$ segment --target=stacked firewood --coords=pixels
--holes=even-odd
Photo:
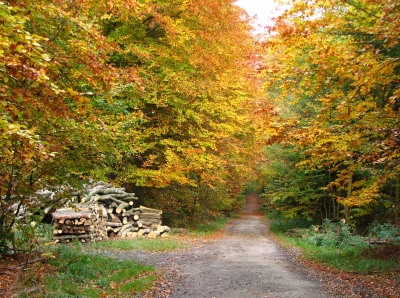
[[[100,241],[107,238],[107,234],[105,224],[107,217],[107,213],[104,207],[97,204],[84,205],[82,204],[77,204],[69,208],[62,208],[57,210],[52,214],[54,223],[53,239],[55,242],[66,243],[76,240],[84,243],[88,243],[94,241]]]
[[[129,193],[125,191],[125,188],[118,188],[114,187],[110,184],[102,182],[98,182],[88,187],[88,193],[81,198],[81,203],[88,203],[97,202],[107,207],[109,210],[114,209],[119,213],[123,210],[130,208],[134,205],[134,200],[138,200],[134,193]]]
[[[61,209],[64,214],[67,212],[67,217],[62,217],[59,210],[53,214],[53,218],[55,226],[54,235],[54,240],[61,242],[68,242],[75,238],[85,242],[102,240],[106,237],[114,238],[115,237],[128,237],[133,238],[138,236],[159,237],[166,237],[170,229],[166,226],[162,226],[162,211],[142,206],[138,208],[134,208],[134,200],[138,200],[134,193],[127,193],[124,188],[117,188],[109,184],[102,182],[97,182],[87,188],[86,194],[80,197],[81,204],[75,206],[75,213]],[[84,223],[90,216],[86,210],[92,205],[101,206],[101,215],[98,221],[93,225],[93,220],[88,221],[85,227]],[[97,236],[99,228],[98,224],[103,225],[101,236]],[[84,237],[86,231],[94,236],[89,239]],[[73,227],[66,226],[65,222],[71,225],[73,219]]]
[[[144,236],[148,235],[152,238],[154,233],[149,233],[159,229],[160,233],[156,235],[160,237],[163,233],[167,233],[170,229],[167,227],[162,225],[161,210],[153,209],[142,206],[138,208],[133,208],[122,210],[116,210],[112,212],[108,209],[109,213],[108,218],[108,222],[105,223],[109,238],[118,237],[131,237]]]
[[[125,191],[125,188],[116,188],[109,184],[102,182],[98,182],[88,187],[88,194],[82,198],[82,202],[97,202],[106,208],[108,215],[107,221],[105,225],[107,231],[108,237],[112,238],[117,237],[128,237],[147,236],[152,237],[156,234],[158,236],[165,234],[169,231],[168,227],[161,228],[162,224],[162,212],[163,211],[142,206],[138,208],[134,208],[134,200],[138,200],[134,193],[129,193]],[[158,233],[154,233],[157,229],[162,230]]]

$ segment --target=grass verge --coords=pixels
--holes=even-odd
[[[400,262],[399,258],[400,248],[400,243],[390,243],[379,246],[371,245],[367,244],[367,238],[356,235],[351,232],[351,227],[337,223],[335,224],[328,221],[323,224],[321,233],[312,223],[300,218],[286,219],[278,212],[271,212],[265,216],[273,221],[270,222],[270,230],[279,240],[282,245],[286,247],[296,247],[300,249],[303,257],[307,260],[323,264],[337,269],[342,271],[362,274],[379,273],[397,273],[400,269]]]
[[[283,246],[288,247],[294,246],[300,249],[304,258],[311,261],[321,263],[343,271],[363,274],[378,273],[388,273],[400,270],[400,263],[394,258],[385,259],[368,256],[368,250],[372,250],[377,249],[364,246],[359,246],[343,245],[339,247],[327,246],[317,246],[308,242],[302,238],[295,238],[286,236],[281,233],[275,234],[281,242]]]
[[[171,236],[167,238],[157,238],[151,239],[147,238],[125,239],[112,239],[105,241],[90,243],[92,244],[82,247],[86,251],[91,251],[95,250],[106,251],[114,251],[112,250],[123,251],[132,250],[145,251],[160,252],[173,251],[179,249],[186,248],[189,246],[189,242],[185,238],[177,236]]]
[[[148,289],[151,285],[152,281],[156,279],[155,270],[153,267],[126,260],[122,261],[101,255],[96,255],[82,252],[82,244],[74,244],[70,245],[58,245],[52,250],[53,258],[48,260],[46,264],[37,264],[34,266],[26,269],[26,271],[32,271],[32,274],[24,274],[24,278],[20,282],[24,284],[24,290],[19,290],[18,297],[22,298],[29,297],[86,297],[90,298],[99,297],[131,297],[136,293]],[[41,265],[42,276],[34,274]],[[45,271],[42,267],[46,267]]]
[[[197,229],[189,231],[187,235],[194,237],[207,237],[212,235],[219,231],[226,225],[228,221],[232,220],[235,217],[219,217],[214,220],[207,223],[200,224],[197,228]]]

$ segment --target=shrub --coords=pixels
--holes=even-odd
[[[297,217],[289,219],[287,219],[278,211],[273,211],[267,214],[267,218],[272,219],[274,220],[270,223],[270,231],[274,233],[284,233],[291,229],[298,228],[307,228],[314,223],[310,220],[306,218],[302,217]]]
[[[369,236],[372,238],[376,238],[380,240],[386,240],[392,242],[400,242],[400,230],[394,226],[389,223],[380,224],[376,222],[374,222],[371,226],[369,230]]]
[[[341,222],[337,223],[332,223],[330,220],[326,219],[322,226],[322,229],[314,226],[312,227],[307,235],[306,240],[309,243],[318,246],[331,246],[335,247],[348,246],[364,246],[364,239],[360,236],[354,235],[352,227]]]

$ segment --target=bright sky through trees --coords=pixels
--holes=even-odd
[[[256,16],[253,27],[258,28],[257,32],[260,30],[267,25],[271,25],[272,21],[271,19],[279,13],[277,9],[278,4],[271,0],[239,0],[234,3],[246,10],[250,17]]]

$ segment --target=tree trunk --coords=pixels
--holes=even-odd
[[[195,195],[193,202],[193,206],[191,212],[191,216],[194,221],[195,212],[197,201],[197,196]]]
[[[396,178],[395,195],[395,211],[394,209],[395,217],[395,226],[398,227],[400,226],[400,178],[398,177]]]
[[[352,186],[353,174],[351,174],[351,176],[349,178],[347,193],[347,199],[349,199],[352,193]],[[348,204],[344,204],[344,211],[345,223],[348,224],[349,222],[349,208]]]

